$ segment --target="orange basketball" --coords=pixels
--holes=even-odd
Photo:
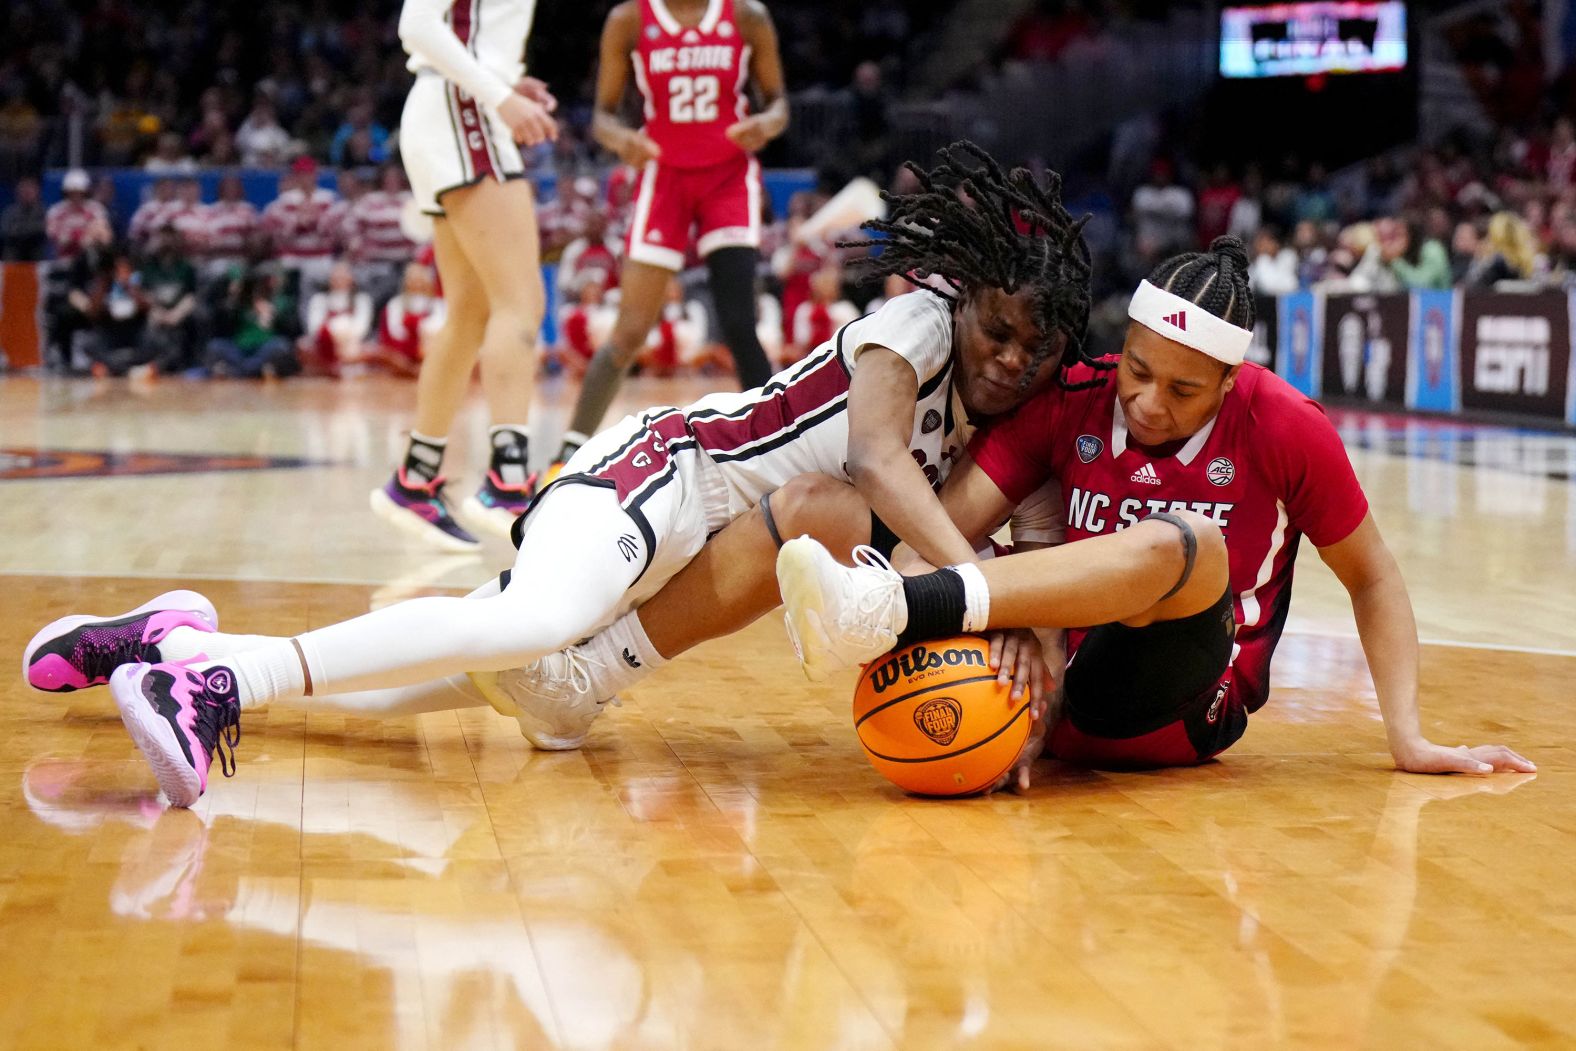
[[[869,760],[882,775],[907,792],[929,796],[961,796],[983,791],[1008,771],[1027,739],[1030,728],[1028,697],[1013,703],[1009,686],[999,686],[989,664],[989,642],[973,634],[903,646],[873,661],[863,671],[853,697],[853,714],[857,734]]]

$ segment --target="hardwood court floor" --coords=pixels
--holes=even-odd
[[[1509,742],[1540,764],[1536,777],[1434,778],[1394,774],[1339,585],[1305,552],[1291,629],[1275,660],[1275,696],[1224,761],[1194,770],[1116,776],[1043,765],[1031,794],[956,802],[910,800],[884,784],[860,757],[848,720],[849,681],[812,687],[797,672],[775,617],[674,663],[603,720],[580,753],[533,753],[509,722],[482,709],[379,722],[282,707],[245,717],[237,778],[217,779],[194,812],[168,811],[101,691],[47,698],[6,677],[0,700],[0,1047],[611,1048],[1496,1048],[1576,1046],[1576,734],[1576,493],[1569,440],[1490,431],[1439,442],[1439,431],[1366,418],[1349,423],[1359,472],[1411,584],[1424,631],[1424,723],[1438,741]],[[483,558],[431,559],[383,531],[364,508],[395,450],[411,388],[390,383],[129,387],[0,380],[0,477],[173,466],[148,453],[309,460],[318,466],[0,481],[0,652],[16,660],[35,627],[70,610],[117,611],[177,584],[206,591],[235,630],[293,633],[411,593],[473,586],[509,557],[501,542]],[[483,424],[473,405],[454,453],[460,475]],[[684,387],[632,389],[627,404],[686,398]],[[564,391],[546,386],[549,431],[562,420]]]

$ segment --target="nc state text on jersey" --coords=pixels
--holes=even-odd
[[[1224,532],[1228,528],[1230,512],[1236,507],[1234,503],[1156,499],[1124,498],[1116,508],[1114,524],[1109,516],[1112,506],[1112,499],[1108,494],[1083,490],[1075,486],[1070,489],[1067,518],[1069,527],[1094,534],[1105,532],[1109,525],[1115,532],[1135,524],[1150,514],[1190,510],[1213,519]]]
[[[725,71],[733,68],[737,49],[727,46],[708,45],[657,49],[649,53],[648,62],[652,74],[716,70]]]

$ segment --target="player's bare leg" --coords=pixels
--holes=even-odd
[[[545,290],[541,276],[534,196],[530,185],[523,179],[503,180],[484,179],[474,186],[447,195],[444,200],[452,230],[487,298],[488,314],[478,353],[490,416],[490,462],[483,485],[465,504],[469,517],[505,534],[530,501],[535,486],[527,471],[528,446],[526,429],[535,382],[537,340],[545,309]]]
[[[1136,627],[1198,614],[1222,599],[1229,579],[1225,541],[1216,523],[1202,515],[1187,511],[1145,520],[1121,532],[1051,548],[905,578],[876,556],[851,569],[838,564],[822,546],[808,537],[787,542],[778,558],[778,572],[790,630],[811,678],[872,659],[906,638],[924,639],[969,631],[1022,627],[1076,627],[1112,623]]]
[[[417,378],[416,413],[403,462],[389,483],[371,493],[372,510],[391,525],[436,547],[457,552],[473,551],[479,547],[478,539],[454,519],[442,491],[442,464],[449,432],[469,385],[474,365],[488,325],[490,310],[486,291],[449,218],[439,217],[434,221],[434,248],[448,310],[444,325],[430,338]],[[454,191],[444,197],[447,205],[467,191]]]
[[[621,272],[619,313],[608,342],[597,350],[585,373],[570,424],[554,466],[545,481],[551,481],[557,470],[600,426],[627,373],[660,317],[672,270],[633,260],[625,260]]]

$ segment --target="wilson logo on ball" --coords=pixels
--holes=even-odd
[[[904,678],[910,678],[922,672],[948,666],[972,665],[985,667],[985,657],[980,651],[951,648],[938,652],[929,652],[924,645],[917,645],[905,653],[893,657],[870,672],[870,680],[876,692],[881,693]]]
[[[917,728],[937,744],[943,746],[949,745],[956,738],[961,722],[962,711],[959,703],[951,697],[939,697],[927,701],[915,710],[913,716]]]

